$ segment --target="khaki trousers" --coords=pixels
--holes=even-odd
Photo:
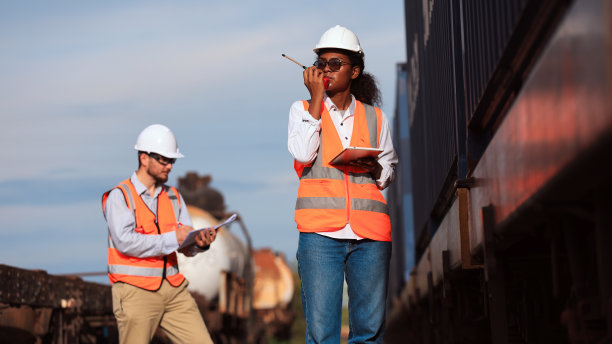
[[[175,343],[199,343],[206,344],[213,343],[196,304],[187,290],[188,281],[186,279],[179,287],[174,287],[165,279],[158,291],[150,291],[133,286],[129,284],[119,282],[112,285],[113,311],[117,321],[120,343],[129,344],[141,343],[146,344],[150,343],[158,326]]]

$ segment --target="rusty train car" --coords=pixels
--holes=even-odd
[[[230,232],[228,228],[220,227],[217,238],[208,251],[191,258],[179,254],[179,268],[190,282],[188,289],[196,301],[215,343],[264,343],[270,340],[287,340],[290,336],[294,315],[291,305],[295,289],[292,272],[283,255],[267,248],[255,249],[251,247],[249,234],[240,216],[238,222],[241,233]],[[112,308],[111,288],[107,285],[83,281],[79,276],[55,276],[42,271],[27,270],[0,264],[0,343],[118,343],[118,334]],[[195,228],[215,226],[228,216],[222,194],[209,186],[211,176],[200,177],[195,173],[189,173],[179,180],[178,188],[183,195]],[[162,332],[158,331],[151,343],[170,343]]]
[[[113,316],[111,291],[108,285],[86,282],[77,277],[56,276],[50,275],[44,271],[27,270],[0,264],[0,343],[56,343],[60,344],[75,343],[117,343],[116,323]]]
[[[392,343],[612,343],[612,222],[612,48],[612,3],[605,0],[426,0],[405,2],[408,63],[398,66],[398,99],[394,127],[397,150],[402,158],[397,180],[389,196],[394,238],[404,255],[396,254],[392,263],[396,268],[391,284],[386,341]]]

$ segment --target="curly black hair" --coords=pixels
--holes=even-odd
[[[331,51],[333,50],[338,51],[346,55],[349,59],[352,66],[360,66],[360,73],[358,77],[352,81],[350,89],[351,94],[353,94],[357,100],[367,104],[380,107],[382,104],[382,100],[380,90],[379,91],[376,78],[371,74],[364,71],[364,59],[363,55],[359,53],[341,49],[322,49],[318,51],[317,55],[320,55],[326,51]]]
[[[380,107],[382,104],[382,98],[378,87],[376,78],[371,74],[364,71],[364,62],[363,55],[358,53],[347,51],[346,53],[353,66],[360,66],[360,73],[358,77],[352,81],[350,90],[357,100],[359,100],[364,103]]]

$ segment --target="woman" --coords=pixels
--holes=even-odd
[[[303,71],[304,82],[311,96],[310,101],[296,101],[290,110],[288,148],[295,160],[294,166],[300,179],[294,219],[300,232],[297,256],[301,284],[303,308],[306,320],[308,343],[340,343],[340,332],[343,280],[347,281],[349,301],[349,343],[383,343],[388,270],[391,248],[390,223],[386,203],[380,191],[392,182],[397,161],[390,135],[388,121],[384,113],[373,105],[380,102],[380,94],[373,77],[364,72],[364,55],[356,35],[345,27],[335,26],[324,33],[314,50],[317,55],[315,65]],[[378,158],[364,158],[342,165],[332,164],[331,160],[346,146],[383,148]]]

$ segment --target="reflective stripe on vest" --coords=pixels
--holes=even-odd
[[[166,191],[170,200],[172,204],[173,211],[176,219],[178,220],[179,216],[180,205],[179,202],[177,195],[174,188],[172,187],[168,187],[167,186]]]
[[[177,257],[175,252],[165,256],[141,258],[124,255],[114,246],[112,238],[109,234],[108,247],[108,271],[111,284],[118,282],[125,282],[149,290],[157,290],[161,284],[164,277],[174,286],[180,285],[185,277],[179,273]],[[129,179],[116,186],[123,192],[127,206],[134,214],[136,226],[134,232],[145,235],[157,235],[175,231],[177,227],[177,221],[180,209],[180,203],[178,193],[173,187],[164,186],[158,197],[157,217],[148,207],[137,192]],[[107,198],[111,190],[104,194],[102,202],[104,211]]]
[[[109,265],[108,272],[112,274],[122,274],[135,276],[156,277],[163,277],[163,268],[152,268],[140,267],[128,265]],[[166,275],[172,275],[179,273],[178,267],[174,266],[167,266],[166,269]]]
[[[295,168],[300,180],[295,210],[295,218],[299,231],[304,232],[334,231],[344,228],[348,222],[354,232],[362,237],[382,241],[391,241],[388,207],[371,173],[356,167],[345,165],[333,166],[328,162],[344,148],[327,109],[323,106],[321,115],[322,125],[319,148],[315,159],[311,165],[305,165],[295,162]],[[356,101],[354,123],[350,146],[369,147],[378,147],[382,122],[382,114],[378,108]],[[304,107],[307,112],[309,104],[304,100]]]

